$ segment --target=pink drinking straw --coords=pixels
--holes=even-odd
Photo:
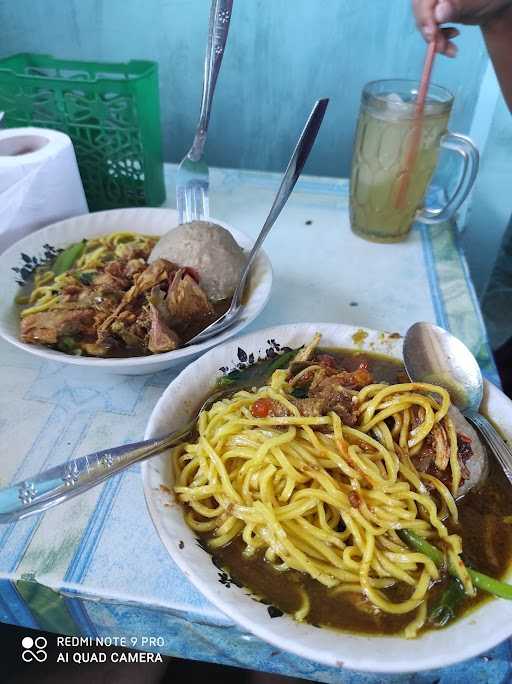
[[[436,41],[432,40],[428,45],[415,108],[412,130],[411,141],[407,152],[405,164],[400,176],[400,183],[395,200],[395,208],[400,209],[404,208],[405,202],[410,181],[411,174],[413,170],[421,141],[423,113],[434,61],[436,50]]]

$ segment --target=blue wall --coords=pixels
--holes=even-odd
[[[209,165],[274,170],[283,170],[293,144],[316,97],[328,96],[332,99],[324,124],[306,170],[319,175],[346,176],[349,172],[353,136],[362,86],[371,79],[398,77],[419,78],[425,48],[415,29],[409,0],[235,0],[228,44],[218,85],[207,148]],[[191,143],[198,114],[210,0],[0,0],[0,57],[20,51],[48,52],[60,57],[114,61],[144,58],[159,61],[165,158],[179,162]],[[480,295],[484,292],[512,206],[510,183],[512,175],[512,122],[500,96],[478,29],[462,26],[457,60],[436,59],[433,79],[455,92],[456,102],[451,123],[452,130],[472,134],[483,154],[482,166],[473,197],[472,210],[464,214],[467,224],[464,240],[470,267]],[[456,177],[454,162],[444,155],[440,177]]]
[[[233,20],[217,91],[207,151],[208,162],[213,165],[278,170],[283,169],[294,141],[315,99],[324,95],[332,98],[322,132],[306,170],[321,175],[348,175],[360,90],[366,81],[386,77],[419,77],[425,48],[414,27],[409,0],[234,0]],[[0,56],[21,51],[48,52],[60,57],[122,61],[132,58],[156,59],[160,65],[165,157],[172,161],[180,160],[190,145],[198,114],[209,5],[209,0],[0,0]],[[474,107],[487,60],[479,32],[472,28],[464,28],[459,42],[460,56],[457,60],[437,59],[433,78],[457,94],[452,126],[462,132],[470,130]]]

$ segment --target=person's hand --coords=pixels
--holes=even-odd
[[[437,44],[437,51],[453,58],[457,52],[457,46],[451,41],[460,33],[454,28],[440,28],[440,25],[449,22],[465,24],[479,25],[484,29],[490,26],[505,14],[512,13],[512,0],[413,0],[413,8],[418,28],[427,42],[435,39]]]

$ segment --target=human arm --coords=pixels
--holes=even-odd
[[[512,0],[413,0],[413,8],[418,28],[428,42],[435,39],[438,46],[438,51],[452,57],[456,56],[456,47],[452,40],[459,32],[452,28],[440,28],[443,23],[451,22],[476,25],[480,26],[483,36],[497,75],[505,99],[512,112]]]

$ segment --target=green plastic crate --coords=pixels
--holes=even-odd
[[[0,111],[5,110],[4,127],[35,126],[59,130],[68,134],[73,142],[82,179],[90,210],[96,210],[132,206],[159,206],[165,199],[158,88],[158,64],[148,61],[131,61],[127,63],[107,63],[60,60],[48,55],[21,53],[0,60]]]

